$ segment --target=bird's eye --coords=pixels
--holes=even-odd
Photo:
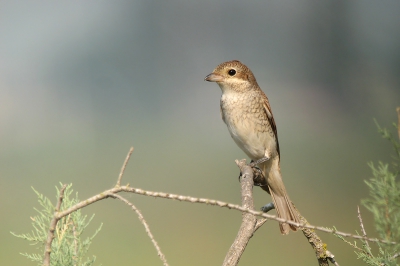
[[[236,74],[236,70],[234,69],[230,69],[228,72],[228,73],[230,76],[234,76]]]

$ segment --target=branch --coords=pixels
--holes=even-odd
[[[50,255],[52,250],[51,249],[52,242],[54,238],[54,232],[56,228],[58,221],[62,218],[57,215],[60,209],[64,196],[64,192],[67,186],[68,185],[64,184],[60,191],[58,200],[53,217],[50,223],[50,225],[47,239],[45,245],[45,252],[43,262],[43,266],[50,266]]]
[[[360,223],[361,230],[363,234],[363,237],[367,237],[367,235],[364,227],[363,222],[361,215],[360,209],[358,205],[357,207],[358,212],[358,216]],[[368,241],[366,241],[365,244],[366,245],[368,250],[372,250],[371,249],[369,245]]]
[[[237,210],[242,212],[246,212],[257,216],[266,218],[280,222],[291,224],[298,227],[302,227],[317,230],[328,233],[335,234],[345,237],[350,237],[356,239],[360,239],[372,242],[378,242],[388,244],[396,244],[396,242],[392,242],[375,238],[370,238],[343,232],[319,226],[308,225],[297,223],[292,221],[279,218],[276,216],[257,211],[246,209],[241,206],[216,200],[173,194],[161,192],[155,192],[127,186],[121,186],[106,190],[96,195],[78,203],[75,205],[57,214],[57,217],[61,218],[77,210],[87,206],[97,201],[107,198],[113,193],[128,192],[140,195],[149,196],[159,198],[170,199],[188,202],[204,204]]]
[[[242,188],[244,192],[242,200],[243,206],[228,203],[211,199],[199,198],[188,196],[143,190],[138,188],[133,188],[129,186],[120,186],[123,174],[134,148],[131,148],[122,167],[115,187],[104,191],[96,195],[78,203],[63,211],[60,211],[66,185],[61,188],[59,197],[52,220],[51,220],[47,239],[45,245],[45,252],[43,262],[44,266],[50,265],[50,259],[51,247],[57,223],[60,219],[80,209],[103,199],[110,197],[117,198],[123,201],[138,213],[139,219],[142,221],[151,240],[155,246],[160,257],[166,266],[165,256],[161,252],[148,227],[143,217],[133,204],[116,194],[120,192],[128,192],[140,195],[183,201],[194,203],[198,203],[238,210],[242,212],[243,218],[243,224],[236,239],[239,239],[240,245],[236,246],[232,245],[231,250],[228,254],[235,254],[236,258],[236,264],[225,264],[228,265],[236,265],[242,253],[253,233],[265,223],[267,218],[276,221],[293,225],[302,229],[308,239],[317,239],[309,242],[314,246],[314,243],[322,243],[312,230],[317,230],[338,235],[344,237],[348,237],[373,242],[377,242],[389,244],[396,244],[396,242],[391,242],[383,240],[341,232],[336,230],[322,227],[309,225],[307,221],[300,215],[302,223],[297,223],[258,211],[253,211],[252,191],[253,181],[253,170],[245,165],[245,161],[236,161],[244,174],[242,181]],[[329,260],[336,265],[338,265],[333,259],[334,256],[327,250],[324,258]],[[256,219],[254,216],[263,217],[263,219]],[[227,255],[226,259],[232,257]],[[234,261],[234,259],[229,259],[229,261]]]
[[[240,258],[249,240],[253,234],[267,219],[256,220],[257,216],[293,225],[302,229],[304,234],[312,245],[316,253],[320,265],[327,265],[327,259],[336,264],[331,253],[324,249],[324,245],[320,239],[313,230],[317,230],[329,233],[333,233],[345,237],[350,237],[372,242],[378,242],[390,244],[396,243],[366,237],[342,232],[332,229],[311,225],[298,213],[302,223],[297,223],[258,211],[254,211],[254,204],[252,199],[253,175],[253,171],[251,167],[246,165],[244,160],[236,162],[243,174],[241,183],[242,187],[242,206],[232,204],[215,200],[158,192],[153,192],[127,186],[120,186],[123,174],[134,148],[131,148],[122,167],[116,186],[113,188],[105,191],[78,203],[64,211],[60,211],[66,185],[62,187],[59,198],[53,218],[51,222],[47,240],[45,246],[45,253],[43,265],[50,265],[50,261],[51,245],[54,238],[54,232],[58,221],[62,218],[71,213],[100,200],[110,197],[117,198],[129,205],[132,209],[136,211],[157,251],[165,266],[166,264],[165,258],[150,231],[143,217],[133,204],[122,197],[115,194],[123,191],[141,195],[172,199],[194,203],[201,203],[241,211],[243,216],[242,221],[242,225],[234,243],[228,253],[224,261],[224,265],[237,265]]]
[[[301,222],[305,225],[301,229],[304,235],[308,240],[308,241],[314,250],[319,264],[321,266],[328,266],[329,264],[328,260],[329,261],[335,265],[339,265],[334,259],[334,255],[328,250],[326,248],[326,244],[322,242],[320,238],[313,229],[309,228],[309,224],[307,220],[303,217],[297,209],[295,206],[296,211]]]
[[[226,256],[223,263],[223,266],[233,266],[237,265],[247,245],[255,230],[257,222],[257,218],[255,215],[248,213],[242,213],[242,223],[239,230],[237,235]],[[242,206],[244,209],[254,210],[253,194],[252,191],[254,183],[253,178],[253,171],[251,167],[246,164],[246,160],[242,160],[240,161],[236,160],[236,163],[241,170],[241,184]]]
[[[144,217],[142,214],[133,204],[123,197],[117,194],[110,194],[110,197],[112,197],[120,200],[125,203],[132,208],[132,210],[136,212],[140,221],[143,225],[145,228],[145,230],[153,244],[156,250],[158,255],[162,261],[164,265],[164,266],[168,266],[165,256],[162,252],[150,230],[149,226],[144,218]]]
[[[64,194],[67,185],[63,185],[62,189],[60,190],[60,194],[53,218],[51,221],[47,240],[45,246],[45,253],[43,263],[44,266],[50,266],[50,258],[51,248],[52,242],[54,238],[54,232],[56,228],[58,221],[62,218],[69,214],[93,203],[97,201],[105,198],[110,197],[116,198],[124,202],[132,208],[137,214],[140,220],[144,226],[147,233],[157,251],[158,255],[163,262],[164,266],[168,266],[165,256],[158,245],[153,236],[148,225],[140,211],[131,203],[127,200],[121,196],[114,193],[111,193],[112,189],[104,192],[93,197],[89,200],[83,201],[73,206],[74,211],[64,212],[60,215],[60,209]],[[126,167],[132,153],[134,149],[131,147],[121,169],[115,188],[119,188]],[[75,236],[75,230],[74,232],[74,238]],[[75,240],[75,246],[76,244],[76,238]]]
[[[118,187],[120,186],[122,178],[123,175],[128,162],[134,149],[135,148],[131,147],[124,162],[119,175],[116,185]]]
[[[256,224],[255,227],[254,232],[258,230],[268,219],[264,218],[260,218],[262,219],[258,219]]]
[[[318,262],[320,266],[329,266],[329,261],[334,264],[338,266],[338,263],[334,259],[334,255],[330,251],[326,249],[326,244],[324,244],[320,238],[314,230],[302,227],[301,228],[303,233],[306,237],[308,241],[311,245],[315,252]],[[259,184],[267,184],[265,177],[256,169],[258,168],[253,168],[253,162],[248,167],[245,163],[245,159],[239,162],[241,163],[236,162],[240,168],[242,173],[246,170],[250,172],[249,176],[254,176],[255,180],[253,180]],[[309,225],[307,221],[300,213],[294,205],[293,205],[302,224]],[[253,232],[259,228],[266,220],[261,218],[260,220],[256,222],[255,228],[253,228]],[[250,208],[252,209],[254,208],[253,203]],[[236,265],[235,263],[231,265]],[[247,166],[248,168],[243,167]],[[242,193],[243,196],[243,190]]]

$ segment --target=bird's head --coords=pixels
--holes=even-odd
[[[257,82],[251,70],[244,64],[237,60],[231,61],[222,63],[215,68],[212,73],[206,76],[204,80],[211,82],[215,82],[219,85],[223,92],[234,91],[240,92],[246,90],[255,86],[258,87]]]

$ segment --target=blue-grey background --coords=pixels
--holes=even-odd
[[[397,120],[395,109],[400,103],[400,1],[299,0],[247,1],[88,1],[0,1],[0,8],[0,261],[2,265],[34,265],[17,253],[36,251],[24,241],[11,236],[9,232],[24,233],[30,231],[30,217],[35,215],[34,207],[38,207],[31,185],[55,201],[55,187],[60,181],[72,184],[82,200],[113,186],[129,147],[136,147],[122,183],[145,189],[210,198],[236,203],[240,203],[238,172],[233,159],[245,158],[244,154],[233,142],[219,115],[220,90],[216,84],[204,82],[203,78],[220,62],[239,59],[252,69],[261,87],[269,97],[277,124],[281,149],[281,166],[285,183],[293,201],[312,224],[337,228],[349,232],[360,231],[356,211],[361,199],[369,195],[363,181],[371,176],[367,161],[390,161],[391,146],[378,136],[373,117],[386,127]],[[126,195],[143,213],[171,265],[217,265],[221,263],[239,227],[241,213],[220,208],[131,195]],[[109,199],[83,209],[86,214],[96,213],[90,234],[99,223],[105,222],[89,253],[95,254],[102,265],[161,265],[156,253],[134,213],[122,203]],[[313,251],[301,233],[292,233],[284,237],[279,234],[278,225],[270,220],[254,235],[241,261],[241,265],[254,265],[265,259],[272,265],[317,265]],[[322,238],[342,265],[362,265],[351,248],[331,235],[320,233]],[[271,199],[267,194],[255,188],[257,208]],[[362,208],[367,234],[374,236],[371,216]]]

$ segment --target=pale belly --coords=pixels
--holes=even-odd
[[[234,120],[227,118],[226,123],[231,136],[235,142],[251,159],[255,160],[260,159],[264,157],[271,157],[271,151],[276,150],[275,144],[275,140],[267,131],[261,132],[256,130],[255,131],[256,127],[253,122],[249,119]]]

